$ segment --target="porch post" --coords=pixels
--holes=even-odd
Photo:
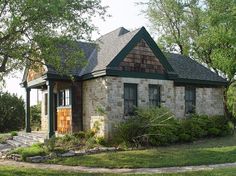
[[[54,83],[50,80],[48,81],[47,82],[48,98],[48,137],[51,138],[55,133],[54,125],[53,108],[53,91]]]
[[[30,88],[26,88],[26,97],[25,112],[25,129],[27,133],[30,133],[31,132],[30,123],[30,93],[31,89]]]

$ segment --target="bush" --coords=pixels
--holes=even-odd
[[[124,142],[128,145],[134,146],[143,145],[166,145],[170,143],[174,142],[178,140],[177,133],[178,122],[170,112],[165,108],[158,108],[152,107],[150,108],[138,108],[135,112],[135,116],[131,117],[126,121],[119,124],[117,128],[115,137],[117,138],[119,142],[125,141]]]
[[[39,105],[35,105],[30,107],[31,113],[30,112],[31,118],[30,116],[31,120],[31,126],[32,130],[34,130],[39,131],[39,130],[41,127],[41,103],[37,104]]]
[[[1,134],[0,137],[0,144],[4,144],[8,141],[6,140],[11,140],[12,138],[12,136],[8,134]]]
[[[12,137],[15,136],[17,136],[19,134],[15,131],[13,131],[10,133]]]
[[[117,126],[115,138],[120,143],[124,143],[128,146],[134,146],[136,147],[140,145],[143,146],[160,146],[183,142],[191,142],[201,138],[208,137],[215,137],[228,135],[234,133],[234,125],[229,120],[222,116],[214,116],[210,117],[205,115],[193,115],[184,119],[176,119],[167,109],[163,108],[140,108],[136,110],[135,115],[131,117],[126,121],[121,123]]]
[[[0,133],[12,131],[16,131],[24,128],[24,116],[25,112],[24,107],[24,102],[22,98],[21,97],[19,98],[14,94],[4,93],[0,92]]]
[[[18,148],[12,151],[10,154],[12,153],[21,155],[22,160],[25,161],[26,161],[27,156],[28,157],[35,156],[40,156],[38,155],[42,156],[47,154],[47,153],[42,146],[42,144],[35,144],[29,147],[24,147]]]

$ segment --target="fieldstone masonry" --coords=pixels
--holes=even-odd
[[[83,117],[84,129],[90,129],[96,121],[100,122],[102,127],[99,133],[104,135],[106,138],[110,138],[113,130],[116,124],[125,119],[124,114],[124,96],[123,87],[124,83],[134,83],[138,85],[138,106],[147,106],[149,102],[148,95],[148,88],[149,84],[156,84],[161,86],[161,105],[170,109],[174,113],[176,117],[181,118],[185,117],[185,102],[184,98],[185,94],[185,86],[174,86],[174,82],[170,80],[143,79],[139,78],[135,78],[113,77],[108,76],[86,81],[83,84]],[[196,114],[217,115],[224,115],[223,98],[223,88],[196,88]],[[106,113],[102,116],[97,112],[97,108],[103,108]]]

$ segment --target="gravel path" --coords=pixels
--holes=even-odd
[[[195,166],[175,167],[154,168],[137,168],[131,169],[127,168],[121,169],[98,168],[93,167],[73,166],[69,166],[50,164],[45,164],[41,163],[37,164],[33,163],[19,162],[8,160],[0,160],[0,166],[12,166],[22,168],[22,167],[27,168],[48,169],[50,169],[60,171],[70,171],[77,172],[98,173],[138,173],[142,174],[163,173],[172,173],[183,172],[196,171],[211,170],[217,168],[219,168],[236,167],[236,163],[229,163],[221,164],[207,165]]]

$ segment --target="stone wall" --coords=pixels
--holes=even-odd
[[[115,126],[118,123],[124,119],[124,96],[123,87],[124,83],[134,83],[138,84],[138,106],[144,106],[148,105],[148,88],[149,84],[156,84],[161,85],[161,102],[163,106],[165,106],[174,111],[175,109],[175,105],[174,92],[173,81],[164,80],[146,79],[125,78],[117,77],[104,77],[100,78],[86,81],[83,84],[83,121],[84,129],[87,130],[91,128],[96,118],[100,117],[100,123],[106,123],[101,125],[104,132],[104,136],[109,139]],[[98,107],[104,109],[106,114],[101,115],[97,110]]]
[[[107,83],[107,82],[105,77],[101,77],[96,79],[84,81],[82,86],[83,88],[83,99],[82,97],[83,104],[83,126],[84,130],[87,130],[92,128],[96,120],[94,119],[98,119],[98,117],[102,119],[106,118],[106,114],[101,114],[101,110],[105,112],[106,110],[110,111],[107,109],[108,105]],[[105,133],[107,132],[106,127],[107,126],[103,127]],[[102,123],[105,121],[99,119],[99,123]],[[101,127],[105,125],[101,124]]]
[[[149,84],[155,84],[161,86],[161,105],[167,107],[174,113],[176,117],[181,118],[185,117],[185,87],[181,86],[174,86],[174,82],[170,80],[143,79],[137,78],[132,78],[110,77],[104,77],[86,81],[83,84],[83,124],[85,130],[92,128],[95,121],[100,121],[102,129],[101,127],[100,135],[103,133],[106,138],[110,138],[112,134],[114,128],[117,123],[125,119],[124,114],[124,93],[123,89],[124,83],[134,83],[138,85],[138,106],[146,106],[149,104],[148,93],[148,88]],[[224,115],[223,100],[223,88],[196,88],[196,114],[217,115]],[[96,111],[98,107],[103,109],[106,113],[102,115]]]
[[[174,93],[175,100],[174,98],[175,107],[174,112],[175,116],[179,118],[183,118],[185,115],[185,87],[181,86],[175,86],[174,89],[175,90]]]
[[[224,96],[223,98],[224,93],[224,89],[222,88],[197,88],[196,91],[196,112],[197,114],[216,115],[224,115],[224,106],[223,102]]]

